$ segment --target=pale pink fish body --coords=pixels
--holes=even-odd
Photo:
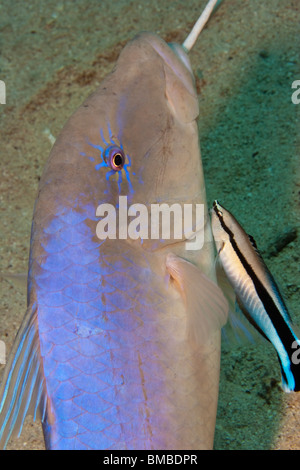
[[[215,282],[213,249],[207,212],[197,128],[198,102],[191,71],[168,45],[154,34],[142,33],[124,48],[114,70],[68,121],[53,148],[41,180],[33,219],[28,292],[28,310],[4,376],[0,397],[1,408],[0,427],[1,445],[5,444],[11,433],[20,429],[25,415],[30,412],[38,413],[42,419],[47,449],[210,449],[213,445],[218,393],[220,356],[220,330],[227,317],[227,303]],[[117,207],[119,195],[128,197],[129,204],[180,203],[204,204],[206,220],[202,223],[206,241],[201,250],[187,250],[185,240],[109,240],[101,241],[96,235],[96,209],[103,202]],[[127,162],[122,170],[114,173],[102,157],[111,144],[123,148]]]

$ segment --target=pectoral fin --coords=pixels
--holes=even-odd
[[[197,344],[203,344],[210,339],[212,334],[223,327],[227,321],[228,311],[228,303],[221,289],[212,281],[207,277],[193,264],[170,253],[167,257],[167,269],[170,275],[176,282],[186,302],[187,314],[187,329],[189,339]]]

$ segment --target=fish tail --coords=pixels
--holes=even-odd
[[[294,325],[289,325],[291,331],[294,338],[294,341],[284,344],[284,347],[286,354],[284,354],[277,352],[281,370],[282,382],[282,386],[285,392],[300,391],[300,335],[294,329]]]
[[[32,305],[28,309],[15,341],[7,362],[0,388],[0,448],[5,448],[11,435],[20,435],[26,415],[30,414],[43,420],[46,408],[46,397],[44,381],[42,372],[39,348],[38,334],[36,326],[36,308]]]

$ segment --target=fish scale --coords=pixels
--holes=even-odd
[[[178,54],[155,34],[142,33],[124,48],[112,73],[70,118],[54,145],[41,178],[33,217],[28,284],[28,308],[6,367],[0,391],[0,444],[3,448],[12,434],[20,432],[26,415],[31,413],[42,421],[46,447],[50,449],[204,449],[212,448],[217,407],[220,353],[220,330],[227,318],[228,305],[216,282],[214,267],[214,251],[207,211],[197,129],[198,102],[188,58],[182,48]],[[145,207],[159,203],[202,204],[205,208],[205,218],[199,225],[203,231],[204,246],[196,251],[187,251],[185,234],[179,239],[103,238],[98,236],[98,205],[108,204],[115,210],[120,210],[120,196],[126,196],[128,204],[141,204]],[[112,149],[117,149],[123,167],[113,171],[109,160]]]
[[[50,413],[55,409],[59,419],[53,418],[57,423],[49,444],[52,448],[70,448],[69,438],[73,438],[74,449],[95,442],[103,448],[114,448],[115,441],[121,428],[126,428],[126,446],[131,447],[130,430],[137,414],[144,414],[145,433],[150,426],[157,442],[162,422],[160,417],[157,430],[150,409],[157,409],[158,395],[162,394],[162,378],[169,374],[169,357],[166,357],[166,370],[161,371],[163,360],[163,340],[155,349],[148,339],[162,337],[168,326],[161,327],[159,319],[163,301],[157,294],[160,290],[152,281],[149,298],[155,296],[159,302],[155,312],[155,306],[137,302],[139,297],[145,298],[145,282],[139,286],[135,280],[117,271],[106,276],[104,288],[100,282],[102,265],[99,261],[99,243],[91,242],[76,251],[77,257],[69,256],[66,242],[61,243],[60,233],[67,233],[60,225],[60,229],[50,236],[46,226],[41,242],[46,254],[33,261],[31,270],[37,286],[36,291],[41,354],[46,381],[47,393],[51,400],[49,405]],[[53,266],[53,262],[48,263],[47,252],[49,244],[51,256],[55,255],[54,246],[59,254],[63,244],[64,256],[68,261]],[[74,224],[68,215],[65,220],[70,233],[83,231],[85,220]],[[127,410],[124,417],[119,407],[129,402],[129,396],[134,403],[131,418]],[[149,271],[149,267],[135,265],[133,270],[136,278],[144,279],[144,270]],[[119,265],[130,257],[130,249],[119,252]],[[186,361],[180,357],[181,367],[175,371],[186,377]],[[73,279],[79,265],[84,267],[81,278],[74,284]],[[141,436],[141,442],[151,441],[150,436]],[[167,390],[170,397],[174,396],[174,386]],[[168,355],[173,354],[180,346],[180,342]],[[53,287],[52,296],[49,292],[49,280]],[[151,321],[148,316],[150,306],[152,310]],[[167,443],[163,441],[159,445],[162,449]],[[132,348],[132,344],[139,345],[138,350]],[[122,302],[122,311],[116,307]],[[93,276],[96,262],[97,274]],[[133,306],[131,295],[136,299]],[[143,388],[147,382],[147,393]],[[153,393],[151,398],[148,384]],[[101,432],[99,439],[94,435]],[[88,252],[88,257],[80,255]],[[146,371],[142,364],[147,364]],[[133,262],[135,254],[131,253]],[[57,285],[53,279],[58,279]],[[140,433],[143,427],[140,423]],[[103,432],[106,437],[103,441]]]

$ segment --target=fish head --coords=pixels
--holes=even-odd
[[[91,221],[90,225],[96,224],[95,213],[100,204],[109,204],[118,209],[120,196],[126,196],[129,204],[141,204],[149,208],[153,204],[193,204],[193,214],[196,204],[206,204],[205,189],[196,119],[199,112],[198,99],[193,75],[188,56],[180,45],[169,45],[153,33],[141,33],[124,47],[114,68],[94,93],[87,98],[69,120],[55,143],[41,180],[37,212],[46,202],[52,213],[64,212],[66,207],[72,206],[76,211],[88,210]],[[143,246],[157,247],[157,241],[148,240]],[[168,244],[174,241],[172,237],[163,244]],[[183,232],[182,241],[186,238]]]
[[[233,225],[233,218],[231,214],[216,200],[213,202],[213,207],[211,211],[211,223],[212,231],[216,247],[219,253],[224,247],[226,243],[230,241],[230,237],[232,234],[234,229]],[[235,218],[234,223],[236,223]]]
[[[233,215],[227,210],[215,199],[211,213],[211,223],[213,235],[216,247],[219,252],[232,243],[237,244],[244,250],[250,250],[248,255],[252,257],[253,247],[256,254],[258,252],[256,243],[252,236],[248,235]]]
[[[120,80],[122,88],[118,93],[119,101],[115,111],[115,118],[111,121],[115,127],[114,131],[118,136],[130,160],[130,178],[132,185],[131,201],[145,204],[159,202],[166,202],[195,200],[199,193],[201,174],[198,133],[195,121],[198,115],[198,100],[194,85],[194,79],[191,71],[172,48],[156,35],[145,33],[140,35],[126,46],[121,54],[116,67],[116,78],[120,79],[120,75],[126,76],[125,83]],[[130,197],[130,186],[127,184],[127,193]],[[182,51],[186,58],[188,62],[188,56]]]

